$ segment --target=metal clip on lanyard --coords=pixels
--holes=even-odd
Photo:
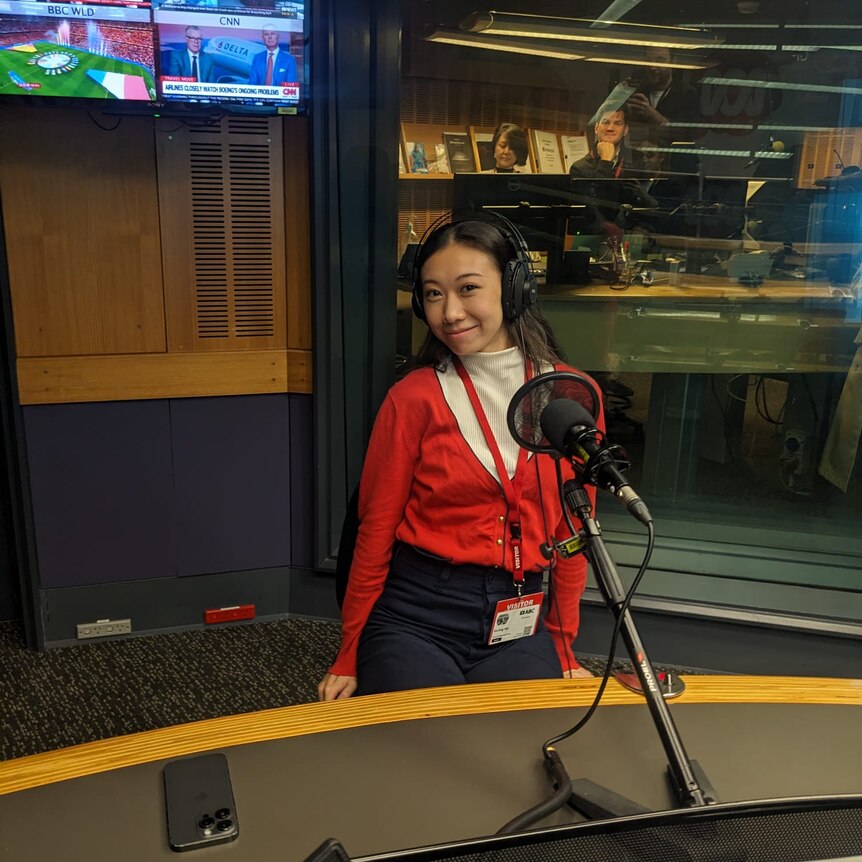
[[[519,507],[523,489],[523,478],[527,457],[526,449],[520,448],[513,482],[509,477],[498,445],[485,412],[470,376],[457,356],[453,356],[454,366],[464,386],[492,456],[507,506],[509,543],[512,555],[513,583],[519,596],[523,595],[524,577],[521,549],[522,534],[519,513]],[[525,379],[529,379],[532,372],[528,361],[525,372]]]

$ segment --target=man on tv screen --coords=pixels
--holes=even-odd
[[[193,26],[189,26],[185,30],[186,49],[172,51],[169,56],[168,69],[168,76],[190,78],[198,82],[208,82],[212,81],[213,59],[201,52],[202,44],[202,34],[200,28]]]
[[[298,81],[296,63],[290,51],[279,47],[279,32],[273,27],[267,26],[262,29],[262,38],[265,50],[257,54],[252,61],[248,84],[269,86],[285,83],[294,83]]]

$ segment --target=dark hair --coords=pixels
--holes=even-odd
[[[511,247],[500,228],[489,222],[481,220],[464,220],[446,224],[436,229],[421,246],[416,261],[415,271],[420,282],[422,269],[429,258],[442,249],[455,244],[463,244],[486,254],[493,260],[500,274],[512,256]],[[537,307],[533,305],[527,307],[519,317],[513,320],[503,320],[513,344],[520,345],[525,354],[534,364],[543,363],[553,364],[561,361],[562,355],[551,328]],[[451,356],[451,351],[429,330],[414,362],[414,368],[430,365],[442,371]]]
[[[528,146],[526,134],[524,130],[518,126],[512,123],[505,122],[498,125],[493,134],[492,143],[492,147],[495,148],[500,137],[506,135],[509,148],[515,153],[516,159],[516,164],[522,166],[526,164],[528,153]]]
[[[624,122],[628,125],[628,110],[627,103],[625,103],[612,111],[608,110],[601,113],[596,120],[596,125],[600,122],[602,118],[608,115],[613,114],[618,112],[622,114]]]

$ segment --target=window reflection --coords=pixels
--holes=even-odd
[[[561,18],[569,4],[541,3],[530,14],[492,13],[450,1],[429,12],[423,4],[405,4],[401,145],[405,152],[418,141],[439,159],[421,179],[405,167],[400,181],[401,232],[409,224],[418,232],[452,206],[496,206],[524,229],[544,280],[541,302],[573,365],[596,374],[606,391],[613,439],[629,448],[640,490],[662,516],[664,534],[751,546],[862,555],[857,526],[862,509],[859,445],[862,428],[862,267],[862,13],[846,9],[831,18],[791,1],[778,18],[767,4],[685,4],[685,20],[663,18],[654,3],[613,4],[627,10],[618,20]],[[505,122],[525,131],[530,154],[519,176],[482,175],[494,131]],[[470,143],[472,169],[452,174],[442,134],[462,134]],[[827,585],[846,576],[825,566],[811,568],[812,581]],[[410,322],[402,318],[401,354],[410,353]],[[780,581],[781,572],[765,567],[763,577]]]

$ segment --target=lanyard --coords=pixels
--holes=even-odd
[[[523,587],[524,579],[521,552],[521,540],[522,536],[519,515],[519,507],[523,489],[523,480],[527,456],[526,449],[520,448],[513,482],[509,477],[502,456],[485,412],[470,376],[457,356],[453,356],[454,366],[464,386],[494,462],[508,510],[507,524],[513,561],[513,581],[520,596]],[[531,376],[531,366],[528,360],[525,371],[525,380]]]

